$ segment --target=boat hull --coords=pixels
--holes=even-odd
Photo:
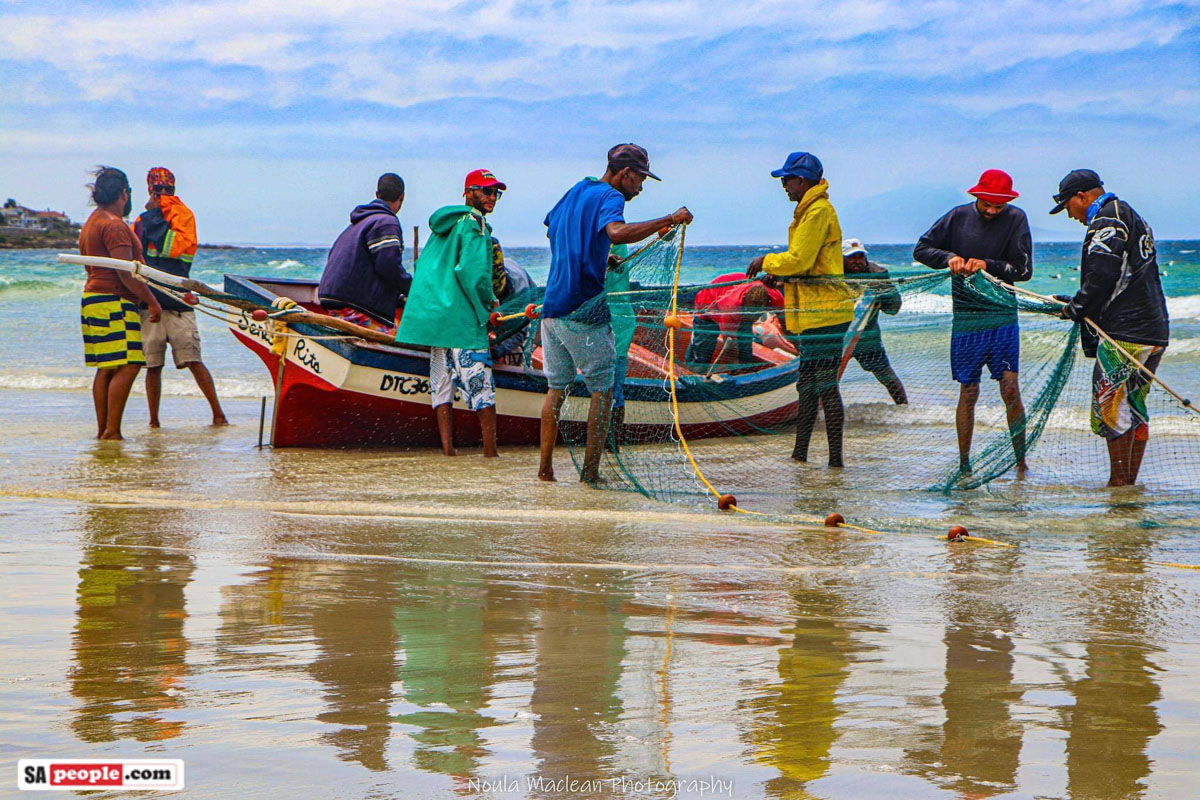
[[[328,330],[307,325],[289,325],[282,355],[272,349],[278,330],[271,323],[254,321],[247,312],[236,312],[228,322],[234,337],[262,359],[276,388],[270,443],[277,447],[429,447],[439,445],[437,425],[429,394],[429,353],[423,349],[382,345],[330,335]],[[795,417],[795,365],[781,365],[747,378],[709,379],[689,375],[677,384],[680,424],[685,436],[692,440],[785,426]],[[541,408],[548,388],[542,371],[524,365],[500,363],[494,366],[498,437],[501,445],[533,445],[539,441]],[[626,440],[661,440],[673,425],[667,381],[646,377],[626,379]],[[309,282],[259,281],[227,275],[226,292],[266,304],[280,293],[305,302]],[[478,445],[481,436],[477,418],[456,396],[453,408],[456,445]],[[583,427],[588,403],[585,389],[578,383],[570,393],[580,399],[564,406],[563,427]]]

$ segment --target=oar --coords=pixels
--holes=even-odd
[[[1195,407],[1190,399],[1183,397],[1160,379],[1150,370],[1127,351],[1089,317],[1082,318],[1096,334],[1112,345],[1117,352],[1132,364],[1149,379],[1158,385],[1176,399],[1185,408],[1200,416],[1200,410]],[[987,280],[1000,287],[1021,295],[1063,307],[1069,304],[1052,296],[1043,295],[1006,283],[995,277],[985,272],[981,272]]]
[[[130,273],[144,282],[159,284],[204,296],[229,306],[248,311],[263,310],[273,313],[279,311],[254,302],[234,297],[215,289],[200,281],[171,274],[139,262],[105,257],[67,254],[59,254],[57,260],[63,263],[114,269]],[[311,312],[297,306],[297,310],[286,314],[286,322],[301,322],[325,327],[357,337],[384,344],[396,345],[394,337],[338,318]]]

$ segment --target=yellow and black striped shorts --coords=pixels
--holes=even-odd
[[[141,325],[137,304],[116,295],[84,292],[81,303],[81,325],[84,344],[85,365],[89,367],[109,368],[127,365],[144,365]]]

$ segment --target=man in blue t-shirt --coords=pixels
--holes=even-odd
[[[545,217],[551,248],[551,265],[543,301],[541,329],[544,371],[550,388],[541,412],[541,452],[539,480],[554,481],[553,452],[558,433],[557,420],[565,394],[579,372],[591,397],[587,425],[587,438],[581,480],[592,484],[599,482],[599,460],[607,432],[615,355],[611,316],[602,296],[611,246],[643,241],[664,226],[691,223],[693,216],[684,206],[668,216],[637,223],[624,222],[624,203],[640,194],[645,177],[660,179],[650,171],[647,150],[635,144],[618,144],[608,152],[607,170],[599,180],[588,178],[576,183]]]

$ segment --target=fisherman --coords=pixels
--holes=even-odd
[[[141,367],[145,362],[138,305],[142,301],[147,305],[147,320],[157,322],[161,319],[162,306],[146,285],[127,272],[103,267],[86,267],[87,277],[81,300],[81,322],[86,366],[97,368],[92,387],[99,439],[122,439],[121,424],[129,393]],[[79,237],[80,255],[106,257],[139,262],[143,256],[140,242],[123,220],[132,212],[131,188],[125,172],[111,167],[100,167],[93,173],[94,181],[89,187],[96,208],[82,227]]]
[[[650,171],[647,151],[636,144],[618,144],[608,152],[607,170],[599,180],[585,178],[567,191],[545,218],[551,249],[551,263],[542,309],[541,331],[545,372],[549,388],[541,413],[539,480],[554,481],[553,453],[558,431],[558,417],[566,392],[579,372],[591,397],[587,421],[587,438],[581,481],[598,483],[601,449],[606,440],[615,361],[614,339],[610,312],[604,295],[605,275],[612,246],[643,241],[664,226],[691,223],[693,216],[684,206],[667,216],[638,223],[624,222],[624,203],[640,194],[645,177],[660,180]]]
[[[478,169],[467,174],[464,186],[464,204],[446,206],[435,211],[429,221],[430,237],[415,266],[412,285],[414,301],[406,305],[397,334],[398,342],[430,346],[430,390],[444,455],[456,455],[453,439],[453,406],[455,391],[459,392],[467,408],[478,415],[485,458],[498,456],[494,380],[488,333],[489,316],[497,301],[493,288],[494,249],[491,226],[485,220],[507,187],[488,170]]]
[[[828,198],[828,187],[819,158],[807,152],[792,152],[781,167],[770,174],[780,180],[789,200],[797,203],[789,230],[787,251],[753,258],[745,276],[753,277],[763,270],[775,276],[807,278],[785,283],[785,327],[795,337],[798,350],[798,403],[796,436],[792,459],[807,462],[809,445],[819,409],[824,408],[830,468],[843,468],[844,409],[837,380],[845,335],[853,315],[855,295],[840,278],[843,274],[841,248],[842,233],[836,212]]]
[[[858,238],[847,238],[842,242],[843,268],[845,275],[869,280],[880,288],[876,294],[877,310],[871,313],[870,320],[862,331],[853,351],[853,357],[865,371],[870,372],[885,388],[896,405],[907,404],[906,392],[903,385],[891,366],[882,342],[877,312],[895,315],[900,312],[902,301],[899,291],[890,281],[888,269],[868,260],[868,248]]]
[[[402,264],[404,246],[402,232],[396,216],[404,201],[405,186],[401,177],[393,173],[385,173],[378,178],[376,200],[355,208],[350,215],[351,224],[341,233],[330,250],[318,289],[319,302],[331,315],[377,331],[393,334],[398,309],[413,280]]]
[[[684,360],[693,370],[707,370],[715,362],[721,362],[724,356],[730,356],[726,361],[736,368],[753,364],[754,325],[758,317],[768,308],[783,308],[783,294],[777,289],[774,277],[768,274],[759,276],[759,280],[747,280],[743,272],[719,275],[710,282],[711,288],[700,289],[695,298],[691,339]],[[718,340],[722,335],[725,342],[718,347]]]
[[[949,269],[952,275],[952,300],[953,314],[951,348],[952,377],[961,385],[955,417],[962,475],[971,473],[970,454],[982,368],[986,363],[992,380],[998,381],[1006,412],[1019,478],[1026,473],[1025,430],[1026,419],[1018,382],[1020,345],[1016,303],[1013,296],[991,290],[972,275],[982,271],[1008,284],[1030,280],[1033,272],[1032,240],[1025,212],[1010,203],[1020,195],[1014,190],[1011,176],[998,169],[985,169],[976,185],[967,191],[976,200],[949,210],[921,237],[913,252],[915,260],[934,269]]]
[[[195,312],[192,307],[157,289],[151,288],[163,310],[160,321],[150,322],[148,308],[141,309],[144,354],[147,368],[145,384],[151,428],[160,428],[159,414],[162,375],[168,343],[176,369],[188,368],[210,407],[214,426],[228,425],[228,421],[220,405],[212,375],[201,359],[200,339]],[[145,210],[134,223],[133,229],[143,249],[145,264],[162,271],[185,278],[189,276],[198,244],[194,214],[176,194],[176,178],[166,167],[155,167],[147,173],[148,199]]]
[[[1136,482],[1149,437],[1146,397],[1169,340],[1168,313],[1157,264],[1155,241],[1150,227],[1130,205],[1104,189],[1099,175],[1090,169],[1071,171],[1060,183],[1051,215],[1066,209],[1069,217],[1087,226],[1080,268],[1080,290],[1072,297],[1059,298],[1067,302],[1061,315],[1080,323],[1090,334],[1085,318],[1093,322],[1109,336],[1098,340],[1095,335],[1084,338],[1086,355],[1094,357],[1091,429],[1106,441],[1110,463],[1109,487],[1132,485]]]

